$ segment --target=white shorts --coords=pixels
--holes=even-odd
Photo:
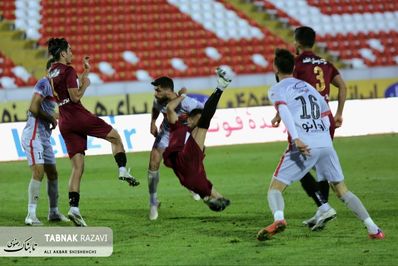
[[[46,138],[38,136],[34,139],[31,139],[31,134],[26,134],[22,133],[22,140],[21,138],[23,148],[26,153],[28,164],[31,166],[37,164],[56,164],[55,157],[51,143],[50,138]]]
[[[289,185],[296,181],[300,180],[306,174],[314,167],[315,167],[317,174],[317,180],[320,181],[326,180],[330,182],[340,182],[344,180],[344,178],[338,157],[333,147],[326,147],[322,148],[312,148],[310,152],[310,156],[306,156],[306,158],[297,150],[287,151],[282,157],[274,173],[274,178],[283,183]]]
[[[155,140],[154,145],[153,143],[153,148],[156,148],[163,149],[163,150],[167,148],[169,144],[169,131],[161,130],[160,131],[158,135]]]

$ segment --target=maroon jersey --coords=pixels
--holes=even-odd
[[[203,198],[211,195],[212,183],[207,178],[203,163],[204,157],[203,151],[200,148],[194,139],[190,134],[190,129],[179,121],[174,124],[170,124],[170,136],[169,145],[163,154],[164,164],[168,167],[172,168],[182,185],[198,194]]]
[[[310,51],[305,51],[295,58],[295,68],[293,74],[293,76],[306,82],[310,84],[320,92],[320,94],[324,96],[327,101],[329,100],[330,89],[330,85],[335,76],[339,74],[338,70],[334,66],[334,65]]]
[[[87,148],[87,136],[92,136],[105,139],[108,134],[112,129],[110,125],[84,108],[80,101],[77,103],[72,102],[69,95],[68,89],[78,89],[79,86],[76,72],[73,67],[60,63],[56,63],[50,68],[49,76],[52,80],[53,87],[55,92],[54,95],[58,102],[60,115],[59,122],[59,128],[67,148],[69,157],[71,158],[78,153],[83,153]]]
[[[72,102],[69,95],[68,89],[75,88],[79,88],[78,79],[76,72],[72,66],[67,65],[60,63],[56,63],[52,65],[48,76],[52,79],[52,83],[56,96],[59,106],[59,111],[61,117],[69,113],[73,113],[80,110],[86,112],[88,111],[82,106],[80,101],[77,103]]]

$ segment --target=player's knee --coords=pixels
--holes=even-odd
[[[156,150],[152,150],[151,152],[149,164],[149,170],[154,171],[160,170],[159,169],[161,161],[162,158],[160,153]]]
[[[107,135],[106,139],[113,144],[117,145],[122,143],[121,138],[118,132],[114,129],[112,129],[110,133]]]
[[[347,194],[349,192],[348,189],[343,182],[338,182],[340,183],[331,183],[333,189],[336,195],[339,199],[342,199],[346,193]]]
[[[32,168],[32,178],[36,180],[41,181],[43,179],[44,175],[44,169],[42,165],[33,165]]]

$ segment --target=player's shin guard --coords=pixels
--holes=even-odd
[[[210,125],[210,122],[216,111],[219,100],[223,91],[217,88],[213,93],[208,99],[205,104],[202,112],[201,117],[198,122],[198,127],[201,128],[208,129]]]
[[[328,202],[325,200],[322,194],[319,190],[319,187],[317,182],[316,182],[314,177],[308,172],[300,181],[301,184],[303,188],[306,192],[308,196],[312,198],[318,207],[319,207],[323,204]]]
[[[115,153],[114,157],[117,164],[119,168],[121,167],[125,167],[127,163],[127,160],[125,152],[120,152],[116,154]]]

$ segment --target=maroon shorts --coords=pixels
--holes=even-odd
[[[59,125],[60,131],[65,142],[68,153],[69,158],[72,158],[75,154],[80,153],[84,153],[87,148],[87,136],[91,136],[99,138],[105,139],[106,137],[113,128],[103,120],[87,111],[85,112],[76,112],[73,117],[65,116],[61,116],[59,121]]]
[[[203,151],[200,148],[194,139],[190,136],[185,144],[183,149],[179,151],[171,151],[172,147],[168,147],[163,155],[165,165],[172,168],[179,179],[181,185],[198,194],[203,198],[211,195],[212,183],[207,179],[206,174],[203,163],[204,157]]]

